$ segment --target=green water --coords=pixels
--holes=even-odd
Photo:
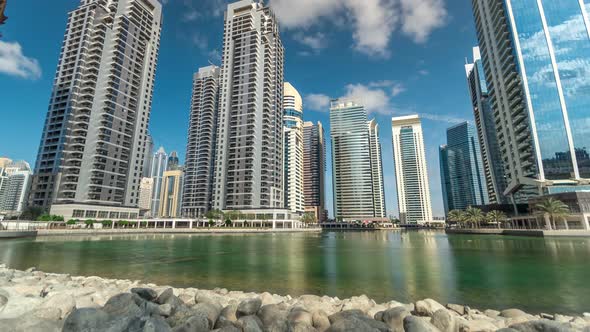
[[[96,275],[104,277],[138,280],[164,285],[209,289],[220,287],[237,290],[296,295],[307,294],[329,295],[343,298],[363,294],[382,302],[394,299],[401,302],[409,302],[429,297],[444,303],[460,303],[483,309],[516,307],[533,312],[581,313],[590,311],[590,239],[551,239],[491,236],[447,235],[441,232],[415,231],[394,231],[390,232],[329,232],[313,234],[192,235],[154,235],[38,238],[0,241],[0,262],[21,270],[34,266],[44,271],[77,275]]]

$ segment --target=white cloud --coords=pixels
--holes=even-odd
[[[443,0],[400,0],[402,21],[402,31],[416,42],[421,43],[425,42],[432,31],[445,25],[448,14]]]
[[[42,73],[38,60],[28,57],[23,54],[21,45],[17,42],[6,42],[0,41],[0,73],[4,73],[10,75],[20,77],[26,79],[31,79],[35,80],[40,78]]]
[[[306,109],[308,109],[318,111],[328,112],[329,110],[330,102],[331,98],[329,96],[322,94],[309,94],[304,97],[305,101],[304,105]]]
[[[378,88],[371,88],[370,85],[356,84],[350,84],[346,86],[346,95],[342,98],[353,99],[364,106],[366,110],[370,113],[391,114],[390,97],[385,90]]]
[[[294,35],[294,39],[300,43],[308,47],[317,52],[322,49],[327,47],[327,39],[325,34],[320,32],[313,34],[309,34],[301,32]]]
[[[391,93],[393,97],[397,96],[406,91],[406,87],[401,83],[394,83],[394,84],[391,88]]]
[[[270,0],[270,4],[277,15],[282,26],[288,29],[308,28],[316,24],[328,21],[333,23],[338,28],[353,27],[354,50],[373,56],[387,57],[389,53],[388,45],[395,31],[401,28],[402,32],[417,42],[424,42],[432,31],[446,24],[447,12],[443,0],[297,0]]]

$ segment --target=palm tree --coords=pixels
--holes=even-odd
[[[316,222],[316,218],[314,213],[310,212],[307,212],[303,214],[300,220],[304,223],[307,224],[315,223]]]
[[[495,210],[494,210],[487,213],[486,218],[488,222],[496,223],[499,230],[501,228],[501,224],[508,219],[505,213],[501,211]]]
[[[480,209],[472,207],[468,207],[466,211],[465,212],[465,220],[469,223],[471,223],[478,227],[479,229],[479,225],[482,220],[484,220],[485,216],[483,212]]]
[[[559,200],[554,199],[549,197],[545,199],[540,203],[535,206],[536,213],[545,217],[549,217],[550,224],[550,228],[557,229],[556,221],[559,219],[563,219],[567,230],[568,228],[567,220],[566,218],[570,213],[570,209],[566,204]]]
[[[459,210],[453,210],[451,211],[450,211],[447,218],[448,218],[448,220],[456,223],[460,225],[463,221],[464,217],[464,212]]]

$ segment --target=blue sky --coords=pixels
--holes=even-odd
[[[285,78],[299,90],[305,101],[304,117],[306,121],[321,121],[329,134],[329,98],[348,96],[362,97],[372,117],[376,117],[380,126],[388,214],[398,215],[391,138],[390,117],[415,113],[422,114],[434,212],[437,216],[443,214],[438,158],[438,146],[445,143],[445,129],[460,121],[473,121],[465,80],[464,57],[471,57],[471,49],[476,43],[470,1],[430,0],[271,0],[269,4],[274,8],[281,23],[282,37],[286,51]],[[0,133],[0,155],[34,162],[45,117],[68,12],[78,6],[79,0],[40,1],[36,0],[9,0],[6,14],[9,18],[6,25],[0,27],[3,37],[0,42],[0,114],[2,121]],[[177,150],[182,158],[184,154],[190,99],[192,74],[200,67],[212,62],[218,64],[222,40],[224,0],[165,0],[163,29],[150,128],[156,144],[164,146],[167,151]],[[327,198],[330,211],[332,203],[331,181],[327,182]],[[332,179],[329,166],[327,178]]]

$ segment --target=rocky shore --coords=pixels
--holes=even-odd
[[[191,288],[183,289],[146,284],[136,281],[103,279],[98,277],[77,277],[68,275],[44,273],[33,268],[23,271],[14,270],[0,264],[0,332],[25,331],[30,332],[77,331],[198,332],[202,331],[245,332],[268,331],[272,332],[349,331],[440,332],[513,331],[527,332],[542,331],[581,331],[590,332],[590,313],[575,317],[552,314],[531,315],[517,309],[499,311],[489,310],[481,311],[461,305],[449,304],[445,306],[430,299],[405,304],[394,301],[378,304],[364,295],[343,300],[325,296],[305,295],[296,298],[265,293],[260,294],[231,291],[225,289],[203,290]]]

